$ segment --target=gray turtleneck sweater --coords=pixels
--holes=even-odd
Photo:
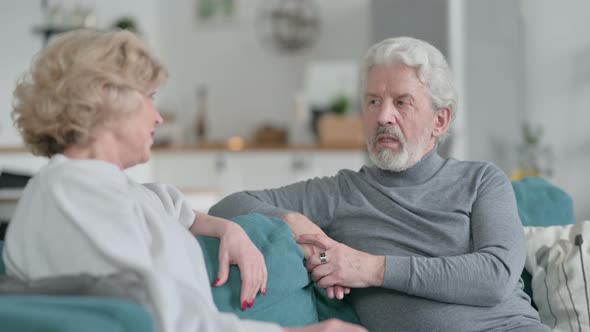
[[[387,257],[383,287],[355,289],[349,295],[363,325],[371,331],[506,331],[514,329],[521,331],[549,331],[539,320],[537,312],[532,308],[528,297],[522,290],[519,278],[524,266],[526,244],[511,184],[503,172],[489,163],[467,162],[441,158],[436,152],[430,152],[410,169],[397,173],[366,166],[359,171],[342,170],[336,176],[312,179],[276,189],[243,192],[230,195],[212,208],[208,213],[228,218],[247,213],[256,213],[279,218],[290,212],[300,212],[308,217],[333,239],[361,251]]]

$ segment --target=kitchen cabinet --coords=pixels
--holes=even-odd
[[[196,209],[205,211],[218,200],[231,193],[248,189],[254,190],[277,187],[310,178],[335,175],[342,168],[358,170],[366,163],[367,158],[364,149],[358,147],[342,148],[322,148],[311,146],[304,147],[260,148],[249,148],[239,151],[231,151],[223,147],[203,148],[192,147],[176,149],[172,148],[155,148],[149,163],[138,165],[126,170],[129,177],[141,183],[150,182],[169,183],[181,189]],[[0,169],[16,172],[33,174],[47,162],[47,158],[33,156],[23,148],[0,148]],[[4,203],[9,206],[2,208],[9,214],[16,200]]]
[[[235,152],[229,151],[207,152],[155,152],[151,162],[155,181],[176,185],[180,188],[199,188],[216,191],[225,195],[237,191],[248,189],[252,190],[276,187],[309,178],[334,175],[342,168],[357,170],[366,162],[365,152],[360,150],[337,151],[325,150],[292,150],[287,149],[268,151],[245,151]]]

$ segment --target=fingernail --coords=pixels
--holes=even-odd
[[[266,296],[266,289],[264,289],[260,292],[262,292],[263,296]]]
[[[218,282],[219,284],[220,278],[218,278],[214,281],[213,286],[217,286]]]
[[[248,302],[246,301],[245,300],[242,304],[241,310],[244,311],[245,311],[248,306]]]
[[[255,300],[253,299],[248,305],[249,308],[253,307],[254,303]]]

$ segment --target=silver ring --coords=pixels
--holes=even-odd
[[[328,263],[328,260],[325,252],[320,252],[319,254],[320,262],[321,264],[325,264]]]

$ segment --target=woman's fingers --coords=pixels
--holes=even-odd
[[[242,278],[242,283],[240,297],[240,304],[242,311],[244,311],[254,306],[256,295],[257,297],[258,292],[265,294],[266,290],[267,276],[267,271],[262,258],[261,262],[247,266],[239,266],[240,271]]]
[[[224,253],[220,253],[219,260],[219,267],[217,277],[218,278],[214,281],[213,286],[217,287],[223,285],[227,280],[229,275],[230,265],[230,259],[228,255]]]

